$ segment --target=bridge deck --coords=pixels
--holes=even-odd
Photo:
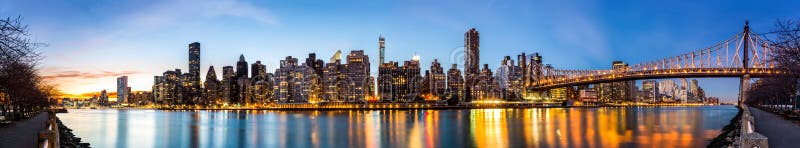
[[[561,87],[592,84],[623,81],[647,79],[676,78],[687,78],[710,77],[741,77],[748,73],[752,77],[766,77],[780,74],[779,70],[772,68],[751,68],[746,71],[741,68],[688,68],[684,69],[676,69],[654,70],[635,71],[618,73],[588,74],[577,76],[556,76],[543,79],[538,83],[528,88],[531,90],[544,90]]]

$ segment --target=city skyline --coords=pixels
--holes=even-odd
[[[793,10],[789,13],[782,7],[766,12],[751,10],[740,13],[727,13],[729,9],[745,6],[749,3],[732,4],[728,7],[684,12],[689,13],[711,12],[705,15],[682,18],[678,15],[658,16],[649,19],[635,20],[636,16],[624,16],[620,19],[607,19],[590,17],[591,9],[582,10],[577,2],[572,10],[552,13],[575,19],[545,19],[541,22],[523,21],[517,26],[504,24],[531,15],[547,15],[543,14],[519,14],[493,21],[486,16],[477,15],[476,19],[463,18],[476,12],[458,15],[431,9],[426,13],[403,17],[397,21],[382,19],[376,17],[405,16],[393,9],[416,9],[376,2],[358,5],[363,6],[376,5],[366,12],[388,7],[393,8],[385,16],[373,15],[366,20],[375,20],[380,23],[355,28],[343,26],[356,24],[346,22],[346,17],[332,17],[334,23],[323,24],[342,32],[316,28],[307,23],[324,15],[317,11],[294,18],[282,15],[299,15],[290,10],[270,10],[268,4],[249,2],[231,1],[222,6],[236,6],[250,11],[243,11],[222,8],[222,14],[184,14],[192,11],[180,10],[172,11],[153,9],[144,13],[166,12],[167,19],[146,15],[131,18],[145,23],[117,28],[111,26],[93,31],[90,24],[70,32],[80,35],[75,39],[50,40],[46,35],[64,36],[68,33],[50,32],[61,29],[57,26],[40,25],[51,20],[44,18],[44,14],[25,13],[45,8],[31,8],[29,2],[3,2],[7,7],[0,6],[0,11],[21,12],[29,24],[36,40],[51,44],[43,49],[47,58],[42,65],[45,77],[56,82],[65,93],[83,93],[114,89],[114,78],[128,74],[132,90],[148,90],[152,84],[152,76],[160,74],[163,70],[178,68],[189,71],[185,56],[186,44],[197,41],[203,44],[204,53],[201,57],[200,78],[204,78],[209,66],[233,66],[236,58],[243,54],[251,62],[259,60],[265,63],[267,71],[273,72],[278,66],[277,62],[287,56],[302,58],[309,53],[316,53],[320,59],[326,59],[339,49],[346,53],[352,50],[364,50],[365,54],[371,56],[371,76],[377,76],[378,36],[386,37],[386,61],[409,61],[414,53],[421,55],[420,67],[429,67],[433,59],[438,59],[447,70],[450,64],[457,64],[463,69],[461,61],[451,62],[451,54],[464,44],[463,31],[474,26],[481,31],[482,43],[479,65],[486,64],[493,70],[500,65],[503,56],[512,56],[522,52],[531,53],[538,52],[543,55],[545,63],[562,68],[608,68],[615,59],[634,64],[645,59],[670,56],[697,48],[708,46],[717,41],[739,32],[744,19],[750,20],[755,31],[766,32],[774,20],[798,13]],[[737,88],[726,85],[738,83],[735,79],[703,79],[701,85],[709,91],[708,96],[720,96],[726,99],[735,98]],[[109,11],[107,6],[126,8],[119,3],[152,6],[135,2],[101,3],[89,6],[89,11],[67,5],[51,5],[47,7],[77,9],[78,14],[95,11],[100,12]],[[509,5],[498,2],[476,4],[476,11],[506,14],[512,12],[496,10]],[[220,33],[221,29],[239,25],[250,26],[245,28],[259,33],[248,33],[240,30],[229,33]],[[151,35],[142,35],[188,24],[188,29],[175,29],[163,34],[153,33],[156,39],[172,38],[160,41],[150,40]],[[423,23],[422,27],[413,28],[391,25],[390,22],[413,23]],[[79,17],[79,19],[98,20],[102,23],[121,24],[126,22],[103,21],[102,16]],[[666,20],[679,21],[687,24],[659,26],[659,22]],[[275,39],[268,33],[260,30],[276,32],[277,36],[285,36],[289,39]],[[456,21],[458,25],[437,24],[449,19]],[[238,16],[213,23],[220,16]],[[657,39],[653,41],[635,40],[640,36]],[[79,46],[70,47],[70,42],[85,43]],[[199,28],[213,28],[208,31],[191,31]],[[341,37],[337,37],[348,31],[358,32]],[[642,24],[653,28],[634,26],[630,24]],[[433,5],[455,7],[447,3]],[[193,23],[178,23],[174,21],[188,21]],[[162,26],[160,19],[169,22]],[[240,40],[221,39],[234,37]],[[61,15],[77,15],[72,12]],[[620,43],[633,39],[632,43]],[[613,21],[619,21],[620,25],[615,25]],[[111,67],[132,67],[130,69]],[[169,2],[183,4],[188,2]],[[360,13],[346,11],[341,13]],[[715,19],[692,22],[710,18]],[[76,50],[67,48],[86,48]],[[515,12],[524,10],[510,9]],[[555,36],[552,40],[544,39]],[[203,37],[216,35],[220,37]],[[212,4],[196,4],[202,6]]]

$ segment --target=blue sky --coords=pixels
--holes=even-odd
[[[749,19],[754,32],[770,31],[776,19],[800,18],[800,1],[739,1],[735,0],[701,1],[494,1],[243,1],[195,1],[191,0],[159,1],[66,1],[27,0],[23,1],[0,1],[0,16],[23,16],[35,40],[50,44],[41,49],[46,57],[41,65],[43,74],[48,76],[66,93],[80,93],[105,89],[114,90],[116,75],[128,75],[133,90],[149,90],[155,75],[159,75],[165,70],[179,68],[187,71],[187,45],[196,41],[202,44],[202,75],[213,64],[220,73],[220,67],[234,64],[240,54],[244,54],[250,64],[258,59],[267,64],[269,71],[273,71],[279,60],[286,56],[304,58],[312,51],[326,61],[336,51],[365,50],[370,57],[373,68],[372,73],[377,73],[377,37],[382,34],[387,40],[387,59],[397,61],[409,60],[414,54],[420,55],[425,70],[434,58],[439,59],[447,69],[463,44],[463,32],[475,26],[481,33],[481,62],[496,67],[504,55],[538,52],[544,56],[544,61],[556,67],[568,69],[607,68],[614,59],[634,63],[666,57],[706,47],[742,31],[744,21]],[[701,79],[700,84],[713,96],[735,98],[739,79]]]

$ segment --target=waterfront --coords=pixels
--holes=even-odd
[[[389,146],[406,147],[653,147],[704,147],[738,111],[734,106],[703,106],[699,107],[627,107],[591,108],[545,108],[511,109],[435,110],[313,111],[260,111],[256,110],[228,111],[170,111],[148,110],[72,110],[68,113],[58,115],[64,123],[93,146],[98,147],[277,147],[385,147]]]

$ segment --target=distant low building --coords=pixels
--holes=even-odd
[[[580,89],[579,92],[580,100],[584,102],[598,102],[598,95],[596,91],[594,89],[590,88],[585,88],[587,89]]]
[[[643,100],[641,101],[650,102],[658,102],[657,97],[658,99],[658,92],[659,88],[658,84],[660,84],[655,80],[646,80],[642,81],[642,96]]]

